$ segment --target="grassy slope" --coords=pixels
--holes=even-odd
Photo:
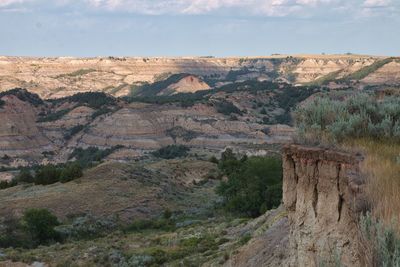
[[[367,193],[369,198],[373,204],[372,211],[373,215],[374,215],[388,225],[392,224],[393,220],[400,221],[400,143],[379,141],[368,139],[358,139],[350,142],[350,146],[360,149],[367,155],[361,166],[363,172],[367,178]],[[397,224],[396,230],[400,231],[400,225]]]

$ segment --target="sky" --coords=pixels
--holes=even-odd
[[[400,0],[0,0],[0,55],[31,56],[73,56],[82,57],[105,56],[212,56],[220,57],[235,56],[267,56],[275,53],[286,54],[338,54],[347,53],[400,56]]]

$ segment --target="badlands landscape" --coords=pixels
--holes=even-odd
[[[89,58],[56,58],[0,57],[0,266],[398,266],[400,262],[399,228],[391,223],[400,213],[398,176],[400,172],[400,58],[346,54],[342,55],[276,55],[265,57],[224,58],[204,57],[156,58],[105,57]]]

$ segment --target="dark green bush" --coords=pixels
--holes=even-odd
[[[66,97],[52,100],[52,102],[56,103],[60,103],[65,102],[65,101],[78,103],[78,105],[84,105],[92,108],[97,110],[101,108],[106,105],[116,105],[117,100],[113,97],[102,92],[84,92],[82,93],[78,93],[71,96]]]
[[[22,101],[27,102],[35,106],[38,106],[44,103],[42,99],[36,94],[29,92],[25,89],[17,88],[9,90],[8,91],[0,92],[0,98],[1,98],[6,95],[13,95],[15,96]]]
[[[213,163],[218,164],[219,162],[219,161],[215,156],[211,156],[213,157],[210,157],[209,161]]]
[[[5,180],[0,181],[0,189],[4,189],[16,186],[18,183],[19,182],[15,179],[10,180],[12,181],[3,181]]]
[[[112,111],[111,109],[106,107],[103,107],[99,109],[94,112],[91,116],[92,119],[94,119],[100,116],[108,113]]]
[[[229,149],[223,153],[219,166],[220,168],[228,177],[228,181],[222,181],[217,188],[217,193],[224,198],[224,206],[228,211],[235,212],[249,216],[255,217],[261,214],[267,210],[276,207],[281,203],[282,191],[282,164],[280,159],[272,157],[244,157],[239,160]]]
[[[241,115],[243,114],[242,111],[233,104],[232,103],[225,100],[222,100],[215,102],[214,105],[217,111],[218,112],[228,116],[232,114],[236,114]]]
[[[77,125],[68,130],[64,133],[64,139],[68,140],[72,138],[75,135],[84,129],[86,127],[83,125]]]
[[[34,183],[37,185],[47,185],[55,183],[59,181],[61,173],[61,169],[54,165],[51,164],[40,167],[36,174],[34,179]]]
[[[172,159],[180,157],[185,157],[189,154],[188,153],[190,150],[191,149],[186,146],[182,145],[168,145],[170,146],[163,147],[156,151],[155,151],[152,153],[155,157],[167,159]]]
[[[71,111],[71,109],[64,109],[66,110],[61,110],[54,113],[51,113],[47,115],[45,117],[41,117],[36,121],[39,122],[49,122],[56,121],[60,119],[65,115]]]
[[[1,98],[0,100],[0,110],[5,104],[5,100],[4,102]]]
[[[69,164],[64,168],[61,170],[60,175],[60,179],[59,177],[60,182],[65,183],[81,177],[82,177],[83,173],[82,168],[80,164],[76,162]]]
[[[137,232],[145,230],[154,230],[173,231],[175,228],[175,223],[171,218],[165,218],[165,216],[162,217],[164,218],[154,219],[143,219],[135,220],[128,225],[125,229],[125,231],[132,232]]]
[[[52,184],[58,182],[66,183],[67,182],[82,177],[83,173],[82,170],[82,166],[76,162],[71,162],[73,163],[68,163],[64,165],[47,165],[39,167],[34,178],[34,184],[47,185]]]
[[[31,235],[33,242],[37,245],[46,244],[52,241],[56,241],[59,237],[57,233],[53,228],[59,225],[58,218],[49,211],[45,209],[29,209],[24,212],[22,219],[23,226],[26,231]]]
[[[85,149],[81,148],[77,148],[70,154],[69,159],[71,159],[75,158],[77,162],[81,165],[82,168],[86,168],[92,166],[94,162],[99,162],[112,153],[117,150],[123,147],[124,146],[114,146],[114,147],[102,150],[96,147],[89,147]]]
[[[22,169],[16,178],[17,181],[19,182],[32,183],[34,182],[34,178],[31,173],[28,169]]]

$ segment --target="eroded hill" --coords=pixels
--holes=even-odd
[[[173,86],[162,88],[169,92],[191,92],[212,87],[217,87],[227,83],[252,79],[292,83],[293,84],[306,84],[310,83],[335,87],[342,87],[356,82],[360,86],[375,84],[399,84],[399,76],[400,64],[398,59],[381,57],[350,55],[306,55],[294,56],[279,55],[270,57],[248,58],[116,58],[112,57],[104,58],[42,58],[0,57],[0,87],[2,91],[17,87],[21,87],[38,94],[44,98],[57,98],[90,91],[104,92],[117,96],[126,96],[145,84],[164,80],[174,74],[186,73],[200,77],[200,81],[196,78],[184,78],[175,82]]]

